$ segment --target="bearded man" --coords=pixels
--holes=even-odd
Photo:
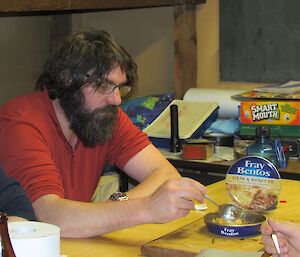
[[[195,180],[181,177],[177,171],[150,142],[147,136],[134,125],[120,107],[121,97],[127,94],[136,83],[137,78],[136,65],[124,48],[114,40],[110,34],[104,31],[90,30],[74,34],[61,45],[48,60],[36,84],[37,91],[11,100],[0,108],[0,161],[6,173],[19,181],[26,191],[32,202],[38,220],[54,224],[61,227],[61,237],[91,237],[132,226],[147,223],[164,223],[186,215],[194,206],[192,199],[202,201],[206,188]],[[90,202],[106,162],[117,167],[140,183],[128,192],[117,192],[107,201],[99,203]]]

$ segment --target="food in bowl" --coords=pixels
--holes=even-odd
[[[243,225],[244,223],[244,221],[240,218],[237,219],[233,221],[230,221],[226,220],[221,217],[216,217],[214,218],[213,218],[211,222],[219,225]]]
[[[246,212],[241,219],[239,219],[235,222],[231,223],[226,221],[221,217],[219,211],[214,213],[210,213],[204,216],[204,220],[208,231],[214,234],[227,237],[243,237],[254,236],[260,233],[260,227],[262,223],[266,220],[265,216],[261,214],[250,212]]]

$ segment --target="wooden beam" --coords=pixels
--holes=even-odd
[[[57,46],[58,46],[60,42],[69,36],[72,32],[72,19],[71,14],[63,14],[59,15],[50,15],[49,18],[49,49],[51,53]]]
[[[196,5],[184,5],[182,6],[174,6],[174,49],[175,53],[174,68],[174,78],[176,97],[180,99],[182,98],[184,94],[189,88],[197,86],[197,45],[196,22]]]
[[[27,13],[36,12],[49,12],[54,11],[58,12],[63,11],[85,11],[89,10],[92,11],[116,9],[140,8],[147,7],[171,6],[187,4],[200,4],[205,2],[207,0],[120,0],[66,0],[0,0],[0,14],[10,13],[29,12]]]

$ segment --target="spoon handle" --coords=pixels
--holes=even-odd
[[[271,237],[276,249],[278,256],[279,257],[280,257],[280,249],[277,236],[275,233],[272,233]],[[266,224],[269,225],[268,219],[266,219]]]
[[[204,198],[206,198],[208,200],[212,203],[219,207],[221,206],[211,198],[206,194],[205,193]]]
[[[277,235],[273,233],[271,236],[273,241],[278,255],[280,256],[280,250],[278,240]]]

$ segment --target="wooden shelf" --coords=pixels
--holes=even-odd
[[[8,14],[21,13],[44,12],[67,12],[90,11],[97,11],[106,10],[121,9],[140,8],[153,7],[170,6],[192,4],[199,4],[204,3],[207,1],[205,0],[141,0],[76,0],[32,0],[0,0],[0,15]]]

